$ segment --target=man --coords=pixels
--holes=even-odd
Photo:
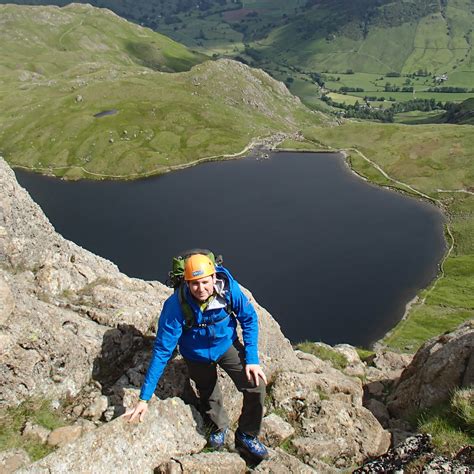
[[[266,458],[269,454],[258,438],[263,415],[266,377],[258,361],[258,322],[255,310],[227,269],[221,266],[215,267],[208,255],[196,254],[186,258],[184,273],[185,284],[180,297],[180,289],[166,300],[160,318],[151,361],[142,387],[138,404],[124,415],[131,421],[142,420],[148,408],[147,402],[152,397],[158,381],[177,344],[187,364],[190,377],[195,383],[199,394],[202,413],[210,429],[209,446],[218,449],[223,447],[229,426],[229,420],[223,406],[222,395],[217,382],[217,365],[221,366],[231,378],[239,391],[243,392],[243,405],[235,437],[236,449],[256,461]],[[237,320],[242,328],[243,346],[237,336]],[[191,313],[192,319],[188,318],[186,313]]]

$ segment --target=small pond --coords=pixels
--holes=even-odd
[[[95,114],[94,115],[95,118],[100,118],[105,116],[114,115],[118,113],[118,110],[116,109],[111,109],[109,110],[105,110]]]
[[[246,158],[232,161],[208,163],[150,179],[124,182],[64,181],[16,170],[19,181],[40,205],[60,234],[84,247],[115,262],[129,276],[165,281],[172,257],[181,250],[194,247],[210,248],[223,255],[226,265],[243,285],[250,289],[260,304],[270,311],[290,341],[310,340],[367,346],[385,334],[402,317],[406,303],[434,278],[445,249],[442,214],[432,205],[367,183],[350,172],[340,154],[286,153],[271,154],[269,159]]]

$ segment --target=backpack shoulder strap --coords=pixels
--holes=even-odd
[[[186,298],[185,291],[185,284],[186,283],[182,282],[177,289],[179,302],[184,316],[185,322],[185,329],[189,329],[192,328],[195,322],[195,318],[194,313],[189,303]]]
[[[231,316],[237,317],[234,310],[232,292],[232,287],[231,289],[232,282],[228,275],[226,273],[222,273],[222,277],[227,281],[228,287],[228,299],[227,304],[225,308],[225,311]]]

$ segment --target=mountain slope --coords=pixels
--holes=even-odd
[[[347,2],[320,0],[303,14],[296,16],[291,22],[274,30],[259,46],[266,57],[278,54],[282,61],[319,71],[344,72],[348,69],[358,72],[375,73],[397,72],[411,73],[426,69],[433,73],[447,73],[459,68],[474,72],[472,50],[472,26],[473,22],[472,3],[467,0],[451,0],[444,2],[445,6],[432,1],[408,2],[393,2],[355,1],[350,8]]]
[[[351,0],[292,0],[285,2],[278,0],[182,0],[175,2],[164,0],[149,2],[138,0],[132,4],[107,0],[91,0],[93,5],[107,7],[124,17],[151,27],[193,47],[201,47],[208,50],[235,52],[244,43],[256,48],[269,60],[277,62],[281,61],[318,71],[344,72],[352,68],[355,72],[380,73],[393,71],[411,73],[426,69],[434,73],[454,72],[456,68],[474,73],[474,66],[472,53],[474,14],[472,0]],[[64,5],[64,0],[29,0],[27,3]],[[22,0],[15,0],[19,4],[26,3]]]
[[[205,58],[156,33],[125,21],[109,11],[76,4],[64,8],[0,5],[0,40],[6,53],[0,60],[1,82],[0,140],[1,150],[10,163],[70,177],[128,176],[162,172],[197,159],[241,151],[252,139],[279,131],[294,132],[304,123],[314,123],[318,116],[309,112],[287,91],[286,87],[263,72],[229,60],[207,61],[187,71],[179,72],[200,62]]]
[[[110,8],[123,17],[142,25],[148,26],[194,49],[217,56],[231,57],[265,70],[275,78],[282,81],[309,106],[321,110],[327,110],[327,105],[320,100],[322,85],[334,92],[347,87],[358,90],[357,97],[367,95],[402,101],[409,101],[415,91],[417,98],[434,98],[440,102],[461,101],[473,96],[474,62],[472,51],[474,15],[472,0],[289,0],[171,0],[137,1],[89,0],[93,5]],[[26,0],[27,3],[64,5],[66,0]],[[457,90],[432,90],[440,85]],[[24,4],[25,0],[13,0],[15,4]],[[401,91],[399,95],[392,94],[397,87]]]
[[[97,58],[117,65],[128,66],[132,64],[145,66],[157,70],[172,72],[188,70],[194,65],[206,60],[206,56],[191,51],[184,46],[166,37],[129,23],[108,10],[99,10],[86,5],[73,4],[63,8],[17,7],[6,5],[1,7],[1,27],[0,37],[3,45],[2,52],[2,64],[7,66],[22,61],[31,69],[36,67],[41,69],[40,73],[63,73],[81,61],[90,61]]]

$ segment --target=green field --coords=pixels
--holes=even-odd
[[[332,100],[337,103],[343,103],[349,105],[353,105],[358,102],[362,102],[363,101],[359,97],[352,95],[349,94],[345,95],[332,92],[326,95],[332,99],[330,100]]]
[[[316,143],[316,150],[324,147],[349,150],[351,166],[360,174],[381,185],[395,187],[416,197],[427,196],[445,211],[448,221],[447,245],[453,248],[443,265],[439,279],[420,293],[420,302],[412,307],[408,318],[399,323],[382,342],[392,349],[412,352],[427,339],[443,332],[451,330],[461,322],[474,317],[474,163],[473,159],[474,137],[471,125],[420,125],[414,126],[349,122],[341,126],[317,127],[303,131],[306,137]],[[385,177],[368,161],[352,149],[357,149],[367,158],[380,166],[390,178]]]

